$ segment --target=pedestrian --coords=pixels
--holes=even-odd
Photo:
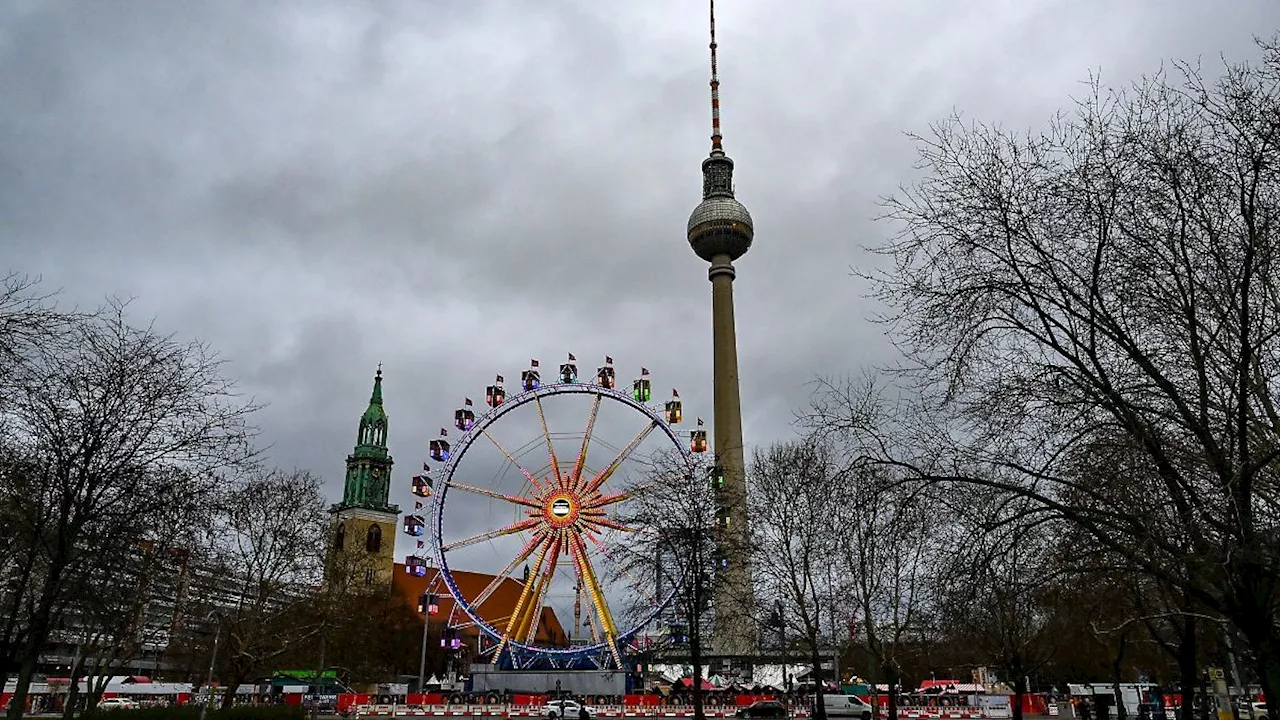
[[[578,720],[590,720],[590,716],[588,712],[586,704],[580,704],[579,707]]]

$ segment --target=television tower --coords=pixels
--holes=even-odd
[[[723,557],[715,592],[715,625],[712,641],[713,650],[720,655],[750,655],[757,649],[757,637],[750,613],[753,591],[748,553],[749,530],[746,503],[746,481],[733,300],[734,261],[747,252],[753,240],[753,220],[744,206],[734,197],[733,178],[734,163],[723,151],[720,121],[719,86],[715,35],[714,0],[710,0],[711,113],[712,125],[710,156],[702,161],[703,199],[690,216],[687,228],[688,241],[696,255],[711,264],[708,274],[712,287],[714,448],[723,483],[717,490],[717,525]]]

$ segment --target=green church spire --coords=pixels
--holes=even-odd
[[[388,499],[393,461],[387,450],[388,419],[383,405],[382,370],[379,363],[368,407],[360,418],[355,448],[348,458],[342,506],[395,511],[399,509],[389,504]]]

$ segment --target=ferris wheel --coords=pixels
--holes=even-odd
[[[486,388],[482,414],[468,397],[454,415],[455,438],[447,428],[429,442],[430,457],[439,466],[413,478],[413,493],[431,499],[429,514],[406,516],[405,532],[430,538],[436,575],[433,585],[443,585],[454,601],[447,632],[455,638],[464,627],[477,629],[481,654],[506,667],[623,667],[625,655],[672,600],[680,578],[665,577],[656,563],[639,565],[626,557],[645,532],[646,488],[675,472],[693,472],[696,454],[707,451],[706,431],[700,426],[684,433],[673,427],[683,421],[682,402],[674,389],[670,399],[654,404],[649,370],[643,368],[627,393],[617,388],[613,360],[608,356],[589,382],[580,382],[576,358],[570,354],[551,383],[543,383],[538,360],[521,373],[518,391],[508,398],[502,375]],[[406,572],[422,575],[431,563],[423,556],[406,558]]]

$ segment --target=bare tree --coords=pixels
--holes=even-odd
[[[873,278],[906,359],[902,375],[920,402],[862,425],[862,453],[917,477],[988,485],[1031,499],[1076,525],[1144,571],[1182,583],[1197,601],[1229,618],[1249,642],[1267,694],[1280,693],[1280,576],[1276,565],[1280,522],[1276,465],[1280,444],[1280,416],[1276,402],[1280,321],[1276,218],[1280,187],[1280,48],[1267,41],[1261,63],[1228,66],[1217,81],[1206,81],[1195,67],[1179,64],[1174,78],[1159,72],[1122,91],[1095,90],[1041,132],[1022,134],[952,118],[918,140],[923,179],[887,201],[888,214],[904,231],[881,250],[895,266]],[[1113,495],[1081,481],[1080,466],[1106,467],[1097,451],[1118,440],[1140,453],[1152,479],[1142,505],[1114,505]],[[1125,483],[1125,475],[1111,472],[1107,488]],[[1181,529],[1176,543],[1163,532],[1171,524]]]
[[[676,655],[677,650],[687,646],[689,663],[692,667],[692,694],[695,716],[700,720],[705,717],[702,679],[716,611],[714,603],[717,575],[723,563],[735,561],[726,545],[717,542],[717,525],[722,511],[717,499],[714,467],[691,467],[680,457],[663,457],[654,458],[651,470],[635,480],[627,491],[642,501],[625,505],[619,514],[619,521],[624,525],[642,529],[616,545],[611,551],[626,577],[658,577],[653,596],[642,586],[636,596],[643,612],[673,589],[673,614],[669,615],[667,654]]]
[[[962,503],[951,503],[957,528],[968,540],[943,557],[939,581],[939,623],[946,635],[965,644],[982,660],[976,664],[995,663],[1013,685],[1013,719],[1022,720],[1023,699],[1028,690],[1026,678],[1052,659],[1056,644],[1054,619],[1056,590],[1075,568],[1058,562],[1055,552],[1060,529],[1055,522],[1044,520],[1037,507],[1020,497],[1008,502],[998,493],[982,488],[967,493]]]
[[[889,686],[888,718],[897,720],[897,689],[901,679],[900,657],[908,641],[924,639],[934,608],[939,548],[952,546],[947,517],[918,490],[896,483],[889,468],[855,467],[842,475],[846,488],[833,508],[843,529],[839,536],[837,561],[846,573],[846,596],[853,607],[848,611],[854,636],[861,637],[874,664],[871,680],[881,679]]]
[[[69,594],[67,590],[86,566],[114,548],[101,545],[99,539],[118,537],[117,528],[135,526],[141,518],[157,519],[177,507],[197,506],[212,489],[211,472],[249,460],[252,431],[245,422],[254,406],[235,397],[232,384],[221,376],[221,364],[202,344],[186,343],[127,323],[124,304],[112,303],[95,316],[74,318],[65,331],[18,358],[9,377],[13,391],[1,410],[7,422],[12,451],[35,494],[30,500],[27,521],[34,558],[21,607],[24,639],[19,652],[21,664],[9,716],[15,719],[22,710],[38,657]]]
[[[29,593],[38,562],[30,544],[43,533],[43,516],[32,504],[38,496],[38,470],[32,466],[20,445],[10,438],[23,427],[10,411],[22,388],[22,368],[40,349],[58,340],[78,316],[57,310],[51,303],[51,295],[40,293],[37,279],[10,272],[0,278],[0,439],[0,508],[0,624],[0,687],[4,686],[11,674],[17,670],[27,628],[25,616],[21,608]]]
[[[222,612],[220,626],[226,634],[227,693],[223,705],[233,702],[235,689],[253,675],[266,669],[272,660],[317,637],[323,625],[322,619],[307,611],[322,579],[327,506],[317,478],[308,472],[296,470],[288,473],[274,471],[254,475],[231,489],[221,501],[223,547],[220,555],[234,586],[227,586],[234,599]]]
[[[839,562],[839,549],[844,531],[838,506],[845,501],[845,481],[826,444],[807,439],[779,443],[755,453],[748,479],[748,492],[752,518],[753,552],[757,599],[768,605],[772,600],[780,610],[778,621],[792,629],[790,635],[800,640],[812,664],[815,683],[814,714],[820,720],[825,720],[824,681],[821,672],[824,646],[834,647],[834,638],[828,638],[829,618],[838,611],[836,606],[841,595],[828,570]]]

